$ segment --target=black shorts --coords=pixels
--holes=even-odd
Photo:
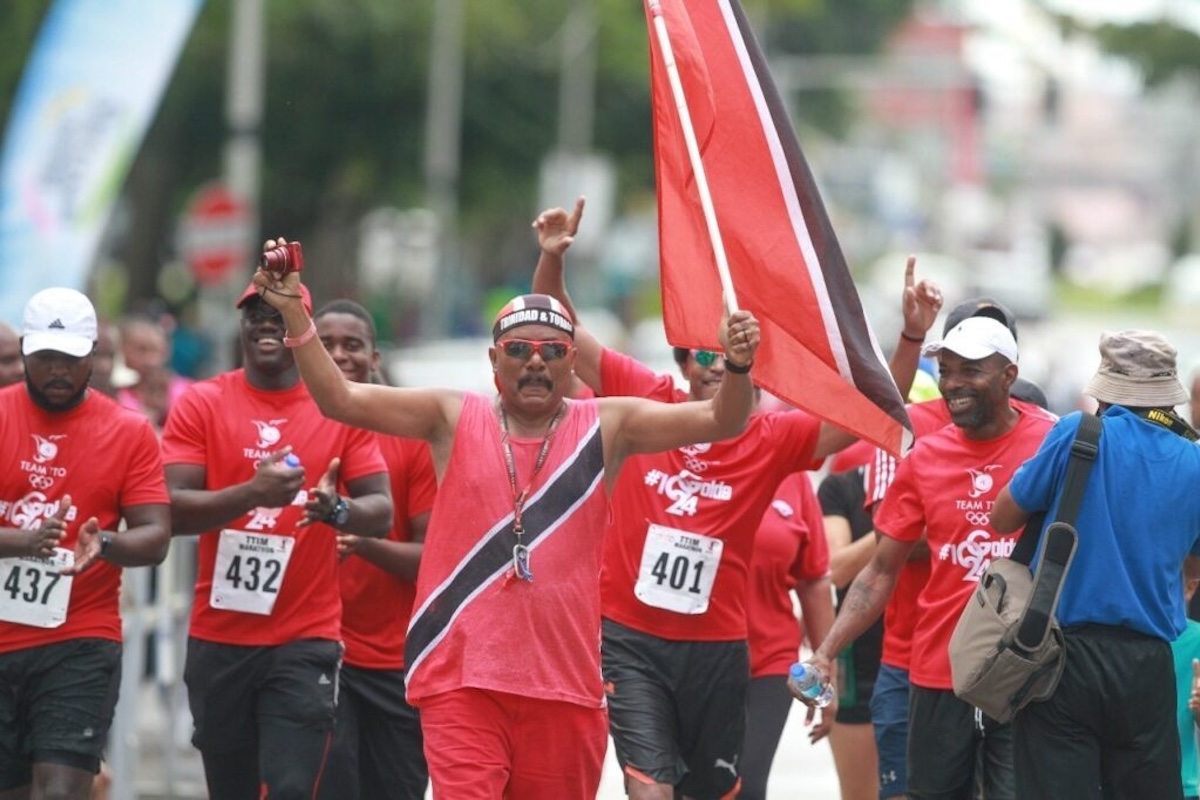
[[[340,642],[318,639],[305,639],[274,646],[246,647],[189,638],[184,677],[195,728],[192,742],[201,752],[218,753],[257,747],[260,720],[277,722],[289,727],[327,733],[333,729],[342,650]]]
[[[676,786],[681,793],[695,800],[715,800],[725,795],[738,784],[740,755],[744,737],[746,692],[750,680],[747,642],[672,641],[645,634],[606,619],[603,623],[602,663],[609,708],[610,730],[619,764],[633,780],[649,778],[658,783]]]
[[[1014,796],[1013,741],[1012,725],[998,723],[956,696],[951,690],[913,686],[909,690],[907,789],[909,797],[943,800],[970,800],[975,797],[977,783],[984,787],[982,794],[991,800],[1012,800]],[[1030,797],[1056,797],[1038,793]]]
[[[119,690],[121,673],[121,644],[110,640],[86,638],[19,650],[0,654],[0,792],[30,784],[33,763],[52,763],[97,773],[105,740],[112,721]]]
[[[328,800],[424,800],[429,778],[424,754],[419,712],[405,700],[404,670],[368,669],[344,664],[341,675],[341,683],[332,750],[322,778],[318,798]]]

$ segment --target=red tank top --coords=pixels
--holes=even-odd
[[[594,707],[604,706],[600,668],[600,616],[598,580],[603,533],[607,512],[602,444],[596,400],[570,402],[552,437],[545,461],[532,486],[523,512],[524,542],[531,550],[532,582],[512,576],[513,502],[498,418],[491,400],[479,395],[467,394],[427,533],[418,580],[416,603],[406,645],[408,700],[418,706],[421,699],[466,686]],[[511,438],[519,488],[530,481],[543,439]]]

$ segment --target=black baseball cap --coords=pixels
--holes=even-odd
[[[972,317],[986,317],[991,318],[1005,325],[1012,334],[1014,340],[1018,340],[1016,316],[1008,309],[998,302],[990,298],[975,298],[961,303],[950,310],[947,316],[943,331],[943,338],[953,328],[966,319]]]
[[[1049,409],[1048,399],[1039,385],[1032,381],[1018,377],[1010,389],[1010,397],[1031,403],[1045,409]]]

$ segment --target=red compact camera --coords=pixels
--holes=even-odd
[[[264,271],[272,273],[275,277],[280,278],[290,273],[303,271],[303,256],[300,242],[289,242],[264,252],[260,258],[259,267]]]

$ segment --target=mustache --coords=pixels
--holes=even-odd
[[[532,385],[539,385],[549,390],[553,390],[553,382],[543,375],[528,375],[521,377],[518,381],[518,388],[525,388]]]
[[[42,385],[42,391],[54,389],[61,389],[72,390],[75,388],[73,383],[64,379],[53,379]]]

